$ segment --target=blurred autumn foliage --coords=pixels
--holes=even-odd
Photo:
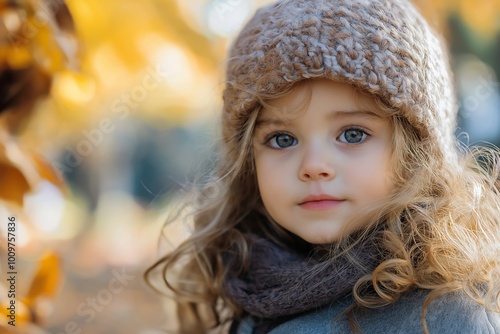
[[[34,1],[1,1],[0,6],[1,23],[0,28],[0,85],[1,89],[0,108],[0,209],[2,213],[2,232],[12,231],[7,228],[8,217],[23,218],[24,195],[34,190],[44,180],[50,182],[62,191],[66,190],[63,184],[52,168],[40,155],[30,148],[24,148],[18,144],[16,137],[33,113],[35,103],[40,98],[48,94],[53,74],[67,67],[74,55],[66,53],[57,40],[58,36],[74,36],[70,15],[64,3],[59,3],[58,15],[52,15],[53,8],[44,7],[48,4]],[[35,273],[29,278],[27,291],[20,291],[21,284],[16,279],[10,283],[4,279],[0,285],[0,305],[3,317],[0,326],[2,333],[34,331],[42,319],[39,310],[40,303],[54,298],[62,278],[58,257],[55,252],[48,252],[38,258]],[[0,244],[0,254],[3,260],[2,269],[7,268],[7,255],[14,257],[10,271],[18,272],[21,256],[17,252],[19,243],[17,227],[7,243],[7,233],[2,233],[3,240]],[[15,299],[15,318],[9,317],[13,314],[9,309]]]
[[[148,289],[142,280],[142,272],[158,255],[157,243],[168,206],[198,166],[208,166],[210,134],[220,106],[225,51],[231,39],[251,13],[270,0],[140,0],[0,0],[0,238],[0,265],[2,276],[0,283],[0,333],[157,333],[159,328],[172,329],[168,305]],[[449,44],[461,102],[460,126],[471,133],[471,140],[487,140],[499,144],[500,106],[498,79],[500,72],[500,0],[414,0],[432,25],[444,35]],[[16,327],[8,325],[9,287],[6,282],[8,247],[8,216],[17,220],[16,251],[17,281],[16,292]],[[185,231],[173,228],[166,235],[174,243],[185,235]]]

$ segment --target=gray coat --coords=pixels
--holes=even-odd
[[[500,313],[491,312],[473,301],[462,293],[451,293],[437,299],[430,304],[426,311],[426,320],[428,328],[430,334],[448,334],[457,333],[464,334],[481,333],[500,334]],[[377,309],[371,309],[356,316],[359,323],[365,334],[379,334],[398,333],[402,334],[423,333],[423,329],[421,321],[421,310],[427,291],[418,290],[407,294],[391,305]],[[270,334],[315,334],[328,333],[334,334],[352,333],[345,317],[334,318],[341,312],[346,309],[352,301],[352,297],[349,296],[335,302],[331,306],[309,312],[284,323],[272,330]],[[249,316],[241,321],[237,331],[238,334],[249,334],[253,333],[254,321]]]

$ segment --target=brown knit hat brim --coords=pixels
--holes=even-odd
[[[233,132],[241,130],[239,126],[251,109],[258,107],[259,99],[265,99],[289,88],[301,80],[313,78],[323,78],[349,83],[380,98],[389,105],[398,109],[419,132],[422,137],[436,142],[443,154],[454,149],[454,135],[457,108],[446,54],[439,40],[419,13],[409,2],[402,0],[329,0],[320,1],[302,0],[286,0],[261,8],[245,26],[231,47],[227,67],[227,85],[223,95],[225,115],[223,119],[224,135],[227,142],[237,137]]]

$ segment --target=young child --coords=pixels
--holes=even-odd
[[[437,38],[413,6],[405,0],[283,0],[260,9],[239,34],[229,51],[220,152],[211,180],[202,186],[192,203],[193,232],[187,240],[149,269],[161,267],[165,283],[175,293],[181,333],[205,333],[212,329],[241,333],[500,333],[500,234],[499,154],[496,149],[465,149],[454,137],[457,108],[446,57]]]

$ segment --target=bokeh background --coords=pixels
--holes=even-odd
[[[67,0],[0,0],[0,110],[0,299],[0,333],[127,333],[154,334],[174,327],[171,305],[143,282],[143,273],[166,249],[184,238],[187,231],[181,226],[162,227],[176,200],[198,173],[209,166],[211,146],[220,108],[225,53],[232,38],[258,6],[271,2],[266,0]],[[472,144],[500,143],[500,0],[414,0],[417,5],[435,28],[443,34],[450,50],[460,107],[458,136],[465,142]],[[6,282],[7,262],[7,217],[15,217],[17,222],[16,237],[16,328],[7,324],[8,287]]]

